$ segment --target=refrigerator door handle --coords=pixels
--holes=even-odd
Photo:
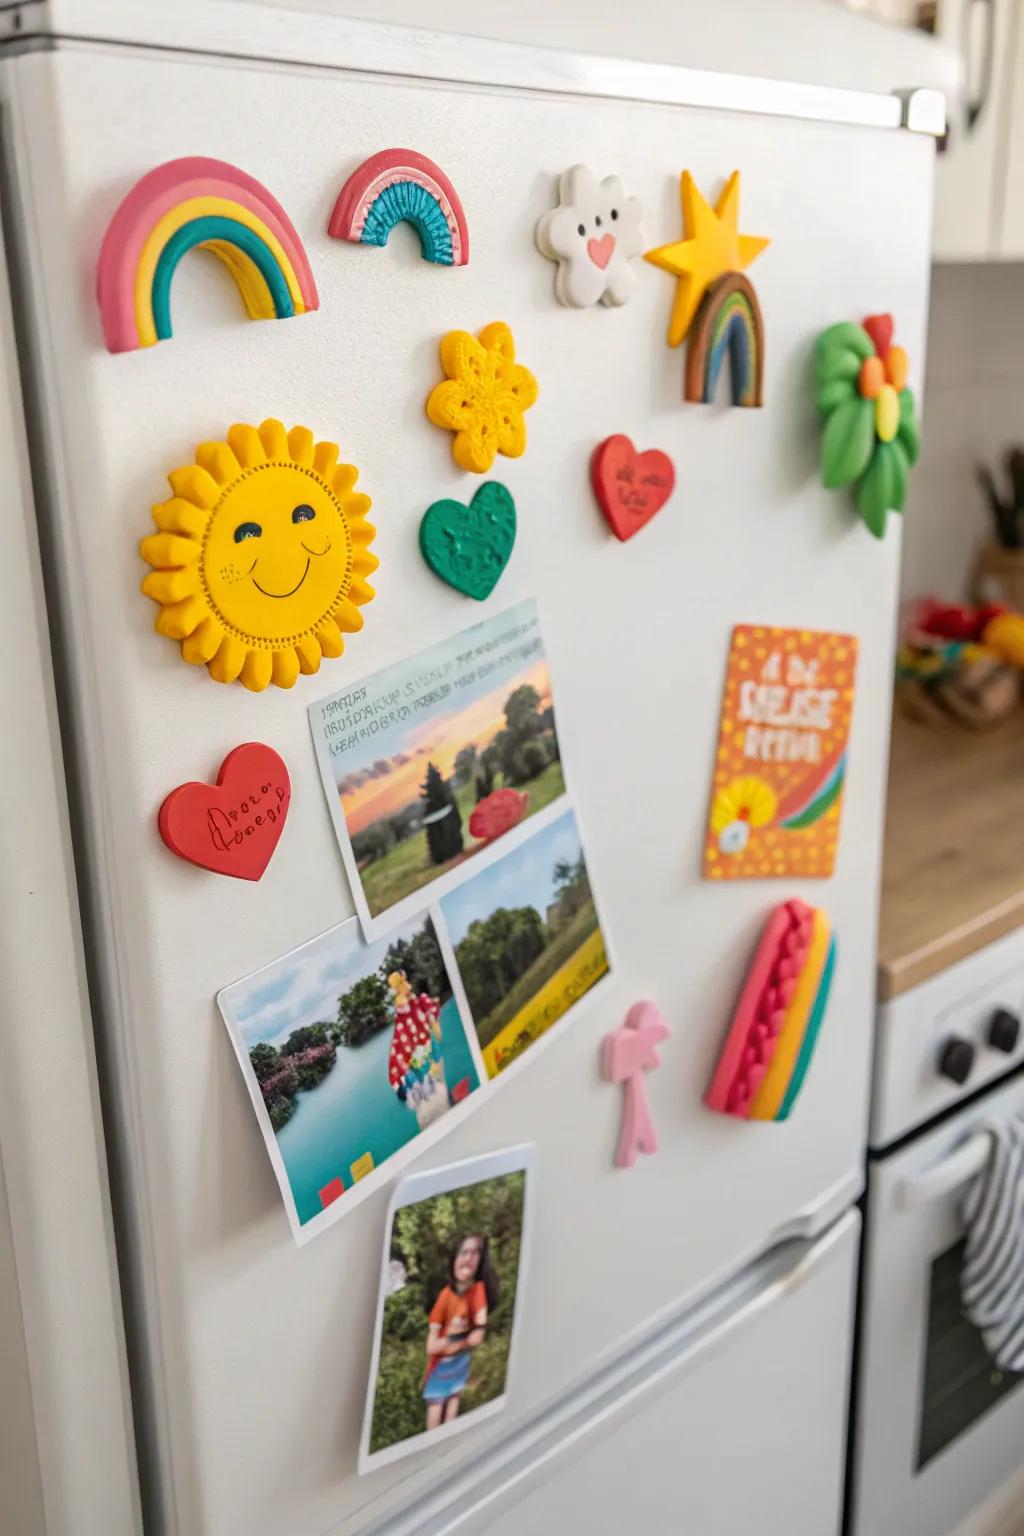
[[[613,1432],[617,1423],[639,1410],[680,1371],[693,1369],[707,1353],[725,1347],[748,1327],[764,1320],[768,1310],[833,1262],[839,1262],[857,1241],[860,1217],[849,1210],[813,1242],[789,1240],[766,1253],[704,1297],[683,1306],[592,1373],[588,1379],[567,1390],[476,1455],[471,1465],[463,1464],[407,1500],[400,1500],[368,1526],[365,1508],[332,1529],[331,1536],[482,1536],[506,1509],[585,1445]]]
[[[900,1187],[900,1204],[906,1209],[918,1209],[958,1189],[977,1175],[985,1165],[989,1152],[990,1141],[987,1132],[978,1132],[973,1135],[950,1155],[924,1173],[904,1180]]]

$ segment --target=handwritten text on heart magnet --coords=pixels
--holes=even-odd
[[[269,864],[283,829],[290,802],[290,780],[287,767],[278,753],[264,744],[251,742],[236,747],[224,759],[215,785],[194,781],[179,786],[166,797],[159,811],[159,829],[164,842],[178,856],[208,870],[248,880],[259,880]]]
[[[674,465],[668,455],[656,448],[638,453],[628,436],[616,434],[603,441],[593,452],[590,464],[591,480],[596,500],[619,541],[627,541],[646,524],[671,496],[675,481]]]

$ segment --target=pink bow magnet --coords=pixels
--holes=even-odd
[[[647,1102],[642,1074],[661,1065],[657,1046],[669,1036],[670,1031],[660,1011],[651,1000],[641,1000],[631,1007],[622,1025],[604,1038],[602,1046],[602,1070],[606,1080],[624,1085],[624,1096],[621,1130],[615,1158],[616,1167],[628,1168],[634,1165],[638,1151],[653,1155],[658,1149],[658,1141]]]

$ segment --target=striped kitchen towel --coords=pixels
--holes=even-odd
[[[990,1357],[1002,1370],[1024,1372],[1024,1120],[1016,1118],[984,1127],[991,1141],[987,1163],[971,1184],[962,1208],[967,1234],[961,1281],[961,1297],[965,1315],[981,1332]]]

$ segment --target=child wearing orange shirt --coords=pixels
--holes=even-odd
[[[422,1393],[426,1405],[426,1429],[430,1430],[455,1419],[459,1411],[461,1394],[468,1385],[472,1353],[485,1338],[488,1310],[496,1304],[498,1297],[498,1281],[490,1263],[487,1236],[467,1233],[456,1249],[449,1265],[449,1283],[442,1288],[429,1315],[429,1327],[426,1348],[428,1363]]]

